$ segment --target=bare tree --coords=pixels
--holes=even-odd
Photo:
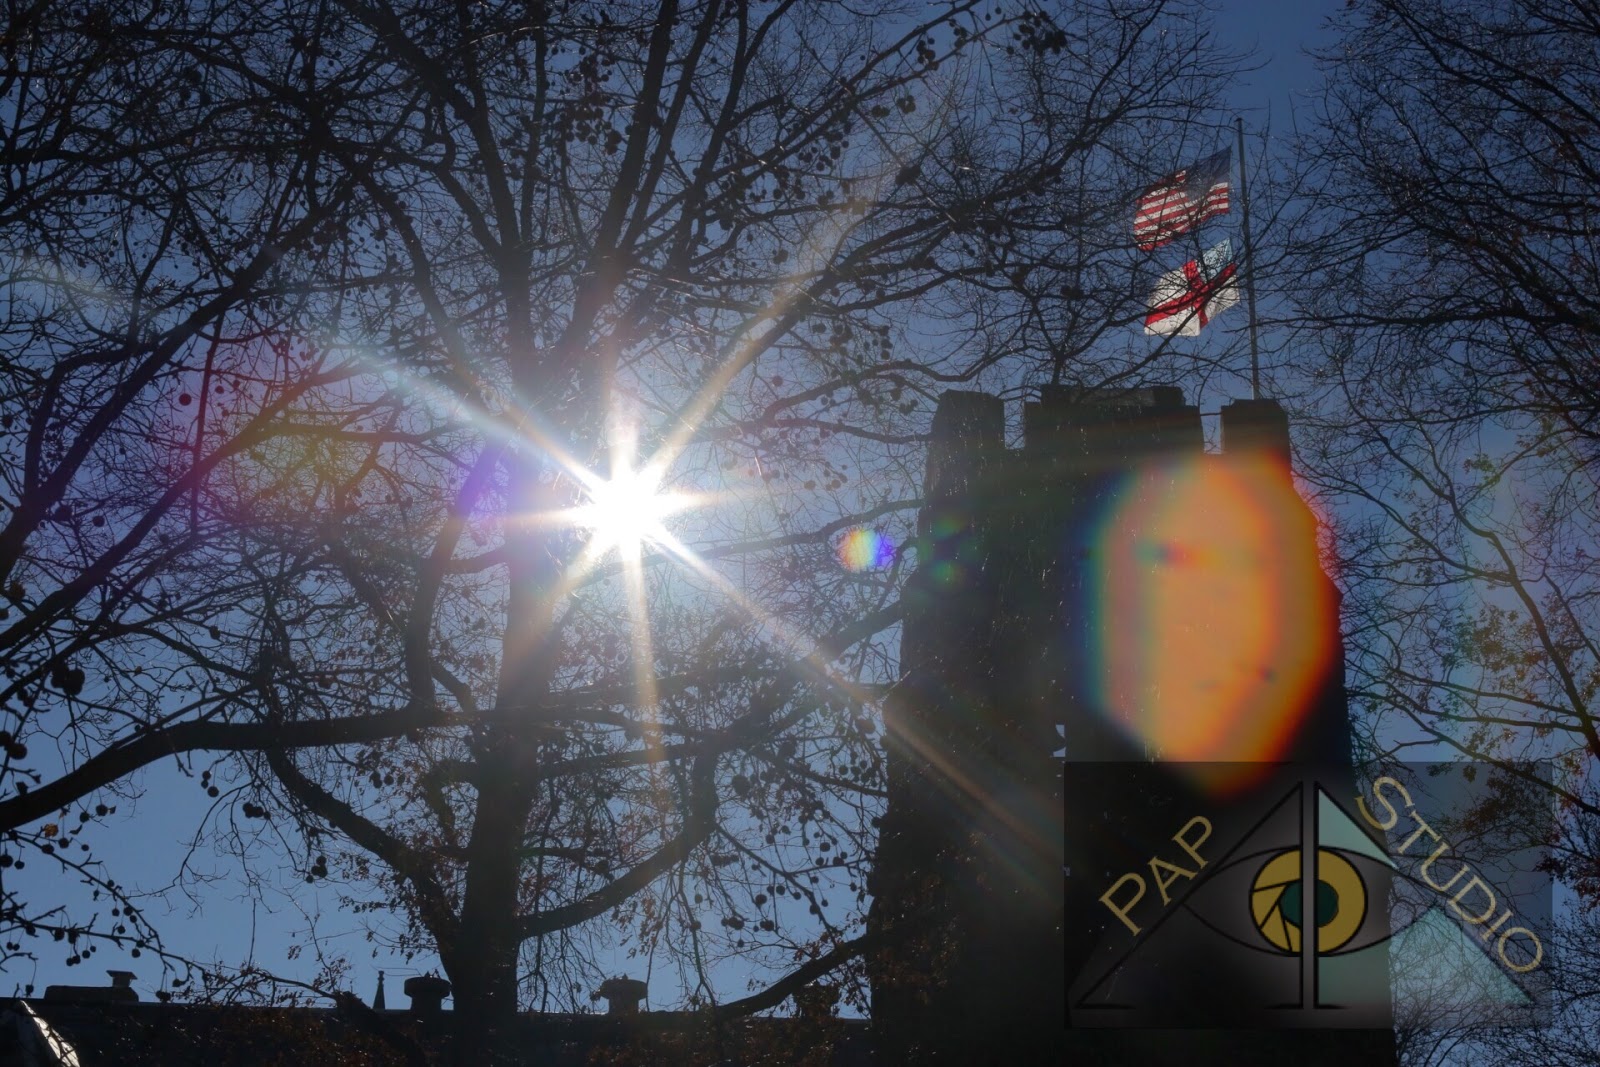
[[[1600,271],[1594,232],[1600,201],[1600,9],[1591,3],[1444,4],[1426,0],[1383,0],[1353,7],[1340,20],[1343,40],[1320,57],[1327,79],[1319,123],[1301,142],[1304,194],[1290,269],[1282,275],[1305,352],[1316,353],[1307,406],[1322,423],[1301,456],[1340,517],[1336,527],[1354,696],[1371,712],[1374,744],[1390,753],[1443,745],[1466,759],[1553,759],[1558,821],[1552,869],[1589,901],[1595,888],[1593,769],[1600,750],[1593,700],[1600,675],[1594,544]],[[1453,1048],[1460,1034],[1430,1034],[1412,1045],[1418,1050]]]
[[[71,15],[41,3],[10,9],[4,41],[4,192],[0,199],[6,299],[0,367],[0,447],[4,452],[0,569],[4,715],[6,868],[35,857],[114,896],[118,883],[80,850],[79,831],[115,808],[93,794],[154,759],[199,748],[259,748],[267,732],[235,710],[255,671],[230,645],[242,622],[235,609],[297,577],[244,545],[237,519],[210,506],[207,486],[259,450],[295,432],[290,414],[310,393],[335,386],[349,371],[299,357],[290,326],[307,298],[284,284],[281,259],[328,225],[355,190],[348,180],[312,203],[303,194],[310,166],[304,138],[288,113],[240,85],[214,56],[175,45],[198,24],[209,25],[240,53],[275,49],[276,26],[237,4],[198,5],[178,16],[129,11],[124,22],[101,8]],[[3,912],[8,931],[65,940],[76,963],[102,939],[148,941],[153,931],[128,903],[97,923],[74,920],[53,900],[31,905],[8,886]],[[357,738],[372,731],[372,720],[305,726],[301,741]]]
[[[151,183],[169,215],[197,211],[181,265],[144,275],[218,302],[103,419],[144,465],[63,469],[41,515],[79,492],[146,548],[117,557],[91,538],[50,554],[58,538],[101,512],[84,507],[19,528],[22,620],[2,638],[28,663],[14,690],[36,700],[13,740],[67,723],[82,736],[27,795],[0,802],[0,820],[18,829],[168,753],[205,750],[233,755],[204,781],[237,848],[268,842],[307,874],[383,885],[395,921],[378,926],[402,951],[438,951],[470,1035],[486,1034],[520,1004],[573,1007],[598,977],[608,941],[672,961],[691,1004],[718,1001],[725,960],[754,974],[752,995],[720,1006],[721,1015],[767,1009],[857,956],[883,758],[874,702],[897,673],[892,650],[904,554],[870,546],[907,542],[928,401],[947,384],[1116,379],[1150,370],[1149,349],[1116,345],[1111,329],[1136,320],[1144,287],[1126,237],[1128,193],[1162,172],[1226,75],[1190,4],[908,5],[867,18],[839,2],[411,5],[347,0],[247,12],[226,7],[85,24],[40,12],[30,42],[48,60],[99,39],[157,68],[121,76],[97,54],[60,58],[115,85],[180,85],[130,102],[170,128],[175,174]],[[66,82],[32,96],[14,83],[19,144],[52,107],[95,132]],[[156,220],[106,218],[91,251],[114,259],[117,240],[166,255]],[[43,381],[64,362],[35,332],[54,306],[20,314],[11,344]],[[8,398],[29,426],[94,443],[20,379]],[[97,146],[74,155],[101,186],[115,174],[115,152]],[[217,234],[252,247],[261,267],[234,291],[241,253]],[[105,391],[65,378],[56,388],[91,406]],[[847,532],[869,546],[842,568],[833,557]],[[149,307],[145,280],[121,304],[166,325]],[[90,648],[103,665],[94,678],[69,673]],[[134,139],[131,158],[163,160],[155,140]],[[195,133],[220,117],[236,137]],[[14,488],[17,516],[40,488]]]
[[[1308,146],[1318,192],[1307,198],[1292,288],[1304,297],[1303,335],[1325,358],[1316,371],[1327,429],[1316,450],[1317,475],[1331,491],[1362,503],[1340,555],[1355,593],[1366,697],[1405,714],[1415,726],[1472,754],[1556,736],[1542,751],[1573,755],[1580,765],[1600,753],[1592,714],[1594,571],[1587,541],[1595,504],[1593,348],[1600,340],[1592,217],[1600,181],[1600,76],[1593,49],[1600,13],[1586,4],[1449,5],[1385,1],[1349,17],[1345,43],[1324,59],[1330,77],[1324,122]]]

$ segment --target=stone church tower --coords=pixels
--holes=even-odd
[[[1383,1031],[1251,1032],[1188,1019],[1189,1030],[1085,1029],[1068,993],[1118,919],[1100,898],[1116,875],[1146,862],[1129,843],[1140,819],[1164,826],[1162,841],[1205,805],[1250,803],[1251,782],[1228,781],[1226,767],[1191,778],[1171,772],[1181,762],[1308,760],[1348,769],[1351,746],[1335,591],[1317,563],[1314,519],[1290,483],[1288,420],[1275,401],[1241,401],[1223,407],[1221,455],[1206,454],[1199,411],[1175,388],[1076,390],[1051,386],[1024,409],[1022,449],[1006,448],[1002,400],[982,393],[948,392],[938,406],[929,450],[916,571],[906,584],[900,683],[885,704],[890,746],[888,798],[871,890],[873,1012],[882,1063],[1275,1063],[1313,1046],[1365,1063],[1393,1062],[1389,1035]],[[1162,910],[1155,886],[1148,886],[1150,918]]]

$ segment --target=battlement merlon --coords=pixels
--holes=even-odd
[[[1266,399],[1236,400],[1221,409],[1223,453],[1233,455],[1261,450],[1269,453],[1278,458],[1287,470],[1290,460],[1290,441],[1288,415],[1275,400]]]
[[[1024,444],[1020,456],[1004,447],[1004,402],[988,393],[952,390],[941,397],[933,422],[924,486],[929,503],[951,502],[1020,475],[1030,466],[1029,481],[1049,474],[1082,475],[1118,469],[1151,457],[1205,454],[1199,407],[1185,404],[1179,387],[1095,388],[1043,386],[1039,400],[1023,403]],[[1275,399],[1250,399],[1231,402],[1221,407],[1222,456],[1236,456],[1266,451],[1287,468],[1290,456],[1289,417]]]

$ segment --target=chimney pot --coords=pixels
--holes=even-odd
[[[451,994],[451,985],[448,980],[434,975],[421,975],[408,978],[403,985],[403,991],[411,1000],[411,1012],[417,1015],[430,1015],[439,1013],[442,1009],[442,1001]]]
[[[646,997],[648,989],[647,983],[641,980],[630,978],[611,978],[604,981],[591,999],[605,998],[608,1002],[608,1014],[630,1015],[639,1013],[639,1002]]]

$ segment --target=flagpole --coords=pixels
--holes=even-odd
[[[1242,231],[1244,246],[1243,263],[1249,325],[1251,360],[1252,399],[1261,399],[1256,299],[1254,281],[1254,246],[1250,231],[1250,220],[1245,171],[1245,147],[1242,118],[1236,116],[1237,149],[1239,190],[1242,209]]]

